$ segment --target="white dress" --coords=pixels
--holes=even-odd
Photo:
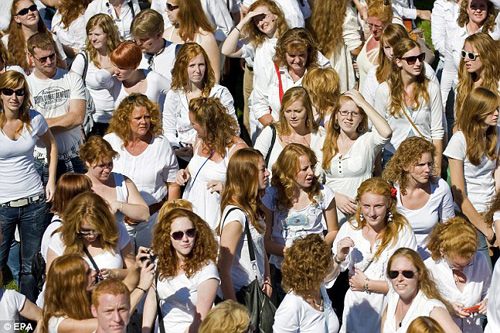
[[[466,308],[474,306],[486,298],[490,287],[491,277],[491,270],[483,253],[477,251],[474,255],[470,264],[464,268],[463,272],[466,277],[467,281],[462,292],[456,285],[452,270],[445,260],[434,261],[431,257],[424,262],[431,273],[443,298],[450,302],[459,302]],[[461,330],[468,333],[481,333],[482,329],[478,313],[474,313],[470,317],[463,319],[453,316],[452,318]]]
[[[374,162],[377,155],[390,138],[382,138],[375,129],[371,132],[367,132],[358,137],[349,151],[344,155],[337,154],[333,157],[329,168],[323,171],[325,179],[325,184],[335,192],[345,195],[351,198],[355,198],[357,194],[357,190],[361,183],[365,180],[372,177],[372,171]],[[338,223],[341,225],[349,218],[337,208]],[[319,149],[314,149],[318,160],[322,160],[323,152]]]
[[[212,230],[216,229],[220,222],[220,203],[221,197],[219,193],[215,192],[211,193],[207,188],[207,184],[212,181],[220,181],[224,183],[226,179],[227,168],[229,161],[229,154],[236,145],[230,148],[226,148],[225,156],[220,162],[215,162],[207,157],[200,156],[197,151],[201,143],[200,139],[194,149],[194,154],[188,166],[191,177],[187,185],[183,194],[183,199],[186,199],[192,203],[194,211],[197,214],[208,223]]]
[[[435,225],[440,222],[443,223],[455,216],[453,199],[450,187],[445,181],[437,176],[436,183],[431,183],[430,197],[423,207],[413,210],[404,207],[401,201],[401,192],[398,184],[394,185],[397,190],[397,208],[398,212],[405,216],[410,224],[415,234],[419,253],[423,260],[427,259],[430,255],[427,247],[428,237]]]
[[[336,254],[338,242],[344,238],[349,237],[353,240],[355,247],[351,248],[346,260],[341,265],[342,272],[349,268],[350,274],[354,274],[354,268],[361,269],[369,279],[386,281],[390,283],[387,279],[385,274],[388,261],[392,254],[398,249],[404,247],[416,250],[417,248],[415,236],[410,226],[405,226],[397,235],[394,243],[390,243],[388,247],[383,251],[378,259],[374,261],[374,255],[380,245],[380,240],[376,242],[373,251],[370,250],[370,242],[363,237],[362,233],[362,229],[355,230],[351,222],[343,224],[336,237],[332,247],[332,252]],[[386,295],[373,292],[369,294],[363,291],[352,291],[350,288],[345,295],[343,319],[343,323],[340,332],[361,333],[371,332],[376,333],[380,332],[381,319],[386,303]]]
[[[432,311],[437,307],[446,309],[445,305],[441,301],[427,298],[420,289],[413,300],[407,312],[402,321],[400,327],[396,321],[396,309],[399,298],[399,295],[394,290],[390,290],[387,296],[387,313],[383,331],[385,333],[405,333],[413,320],[421,316],[429,316]]]

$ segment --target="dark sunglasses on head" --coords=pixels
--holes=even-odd
[[[12,96],[15,92],[16,96],[24,96],[25,94],[25,89],[23,88],[16,90],[8,88],[4,88],[1,90],[2,94],[3,94],[7,96]]]
[[[468,58],[469,60],[473,61],[477,60],[476,59],[479,55],[478,53],[468,52],[464,50],[461,50],[461,57],[464,59]]]
[[[394,279],[398,277],[400,273],[406,278],[408,279],[412,279],[414,276],[415,274],[416,273],[410,270],[397,271],[395,270],[390,270],[388,276],[389,274],[390,279]]]
[[[417,56],[412,56],[399,58],[406,61],[408,65],[413,65],[416,63],[417,59],[422,63],[425,59],[425,53],[421,53],[421,54]]]
[[[166,7],[168,11],[172,11],[177,9],[180,7],[177,5],[173,5],[169,3],[166,3]]]
[[[27,14],[28,14],[29,11],[34,12],[38,11],[37,10],[37,6],[34,4],[30,6],[31,7],[21,9],[17,14],[19,16],[23,16]]]
[[[196,235],[196,229],[194,228],[192,228],[185,231],[177,231],[172,233],[171,236],[174,240],[178,241],[182,239],[184,236],[185,235],[189,238],[194,238]]]

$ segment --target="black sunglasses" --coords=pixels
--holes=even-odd
[[[30,6],[31,7],[21,9],[17,14],[19,16],[23,16],[27,14],[28,14],[29,11],[34,12],[38,11],[37,10],[37,5],[34,4]]]
[[[421,53],[421,54],[417,56],[402,57],[399,59],[405,60],[409,66],[413,65],[416,63],[417,59],[422,63],[425,59],[425,53]]]
[[[177,5],[173,5],[169,3],[166,3],[166,7],[168,11],[172,11],[177,9],[180,7]]]
[[[185,231],[177,231],[172,233],[171,236],[174,240],[178,241],[182,239],[184,239],[183,238],[185,234],[188,238],[194,238],[196,235],[196,229],[194,228],[192,228]]]
[[[2,94],[3,94],[7,96],[12,96],[15,92],[16,96],[24,96],[25,94],[25,89],[23,88],[16,90],[8,88],[4,88],[1,90]]]
[[[461,57],[464,59],[468,58],[469,60],[474,61],[476,60],[479,55],[478,53],[468,52],[464,50],[461,50]]]
[[[415,274],[416,273],[410,270],[397,271],[395,270],[390,270],[388,276],[389,274],[390,279],[394,279],[398,277],[400,273],[406,278],[408,279],[412,279],[414,276]]]
[[[33,55],[33,59],[34,58],[41,62],[42,63],[44,63],[50,58],[51,61],[54,61],[56,56],[56,55],[57,54],[54,53],[50,54],[50,55],[39,58],[38,58]]]

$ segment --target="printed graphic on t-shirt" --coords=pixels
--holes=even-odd
[[[69,100],[71,91],[68,89],[64,89],[61,87],[49,87],[42,90],[34,97],[35,104],[39,110],[50,109],[55,109],[66,104]]]

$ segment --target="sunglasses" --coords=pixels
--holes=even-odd
[[[173,5],[169,3],[166,3],[166,7],[168,11],[173,11],[179,8],[179,6],[177,5]]]
[[[172,233],[171,236],[174,240],[178,241],[182,239],[184,239],[183,238],[185,234],[188,238],[194,238],[196,235],[196,229],[194,228],[192,228],[185,231],[177,231]]]
[[[44,57],[38,58],[33,55],[33,59],[34,58],[39,61],[39,62],[44,63],[49,59],[54,62],[56,55],[57,54],[53,53],[49,55]]]
[[[12,96],[15,92],[16,96],[24,96],[25,94],[26,93],[24,88],[23,88],[16,90],[8,88],[4,88],[0,91],[6,96]]]
[[[390,279],[394,279],[398,277],[400,273],[406,278],[408,279],[412,279],[414,276],[415,274],[416,273],[410,270],[397,271],[395,270],[390,270],[388,276],[389,274]]]
[[[478,53],[468,52],[464,50],[461,50],[461,57],[464,59],[468,58],[469,60],[474,61],[476,60],[479,55]]]
[[[29,11],[34,12],[38,11],[37,10],[37,6],[34,4],[30,6],[31,7],[21,9],[17,14],[19,16],[23,16],[29,13]]]
[[[425,59],[425,53],[421,53],[421,54],[417,56],[401,57],[400,59],[404,60],[406,61],[409,66],[410,64],[410,66],[415,64],[418,59],[421,64]]]
[[[87,230],[83,229],[76,233],[81,236],[95,235],[99,235],[99,232],[98,232],[94,230]]]

